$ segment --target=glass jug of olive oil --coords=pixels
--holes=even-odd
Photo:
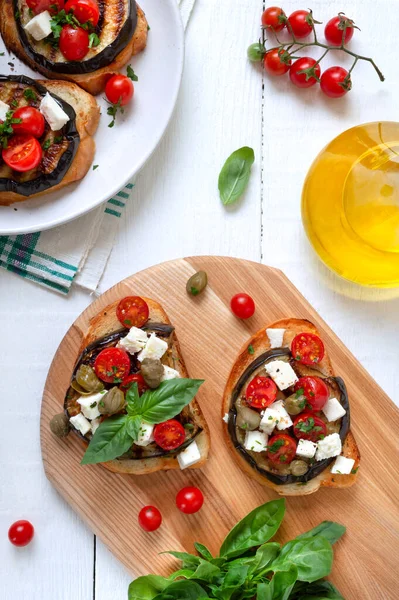
[[[399,122],[373,122],[349,129],[337,137],[320,153],[312,165],[305,181],[302,197],[302,217],[306,232],[316,252],[326,265],[343,277],[359,284],[380,287],[399,287]]]

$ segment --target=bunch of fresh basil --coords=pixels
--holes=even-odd
[[[318,526],[283,545],[269,541],[277,532],[285,513],[285,502],[283,498],[266,503],[254,510],[236,525],[227,536],[220,549],[219,556],[213,557],[208,549],[200,543],[194,544],[198,555],[181,552],[168,552],[182,561],[182,568],[167,578],[155,575],[141,576],[129,585],[128,600],[241,600],[245,599],[270,600],[345,600],[334,586],[323,578],[329,575],[333,561],[332,545],[345,533],[345,527],[337,523],[325,521]]]
[[[81,464],[92,464],[110,461],[124,454],[138,438],[142,422],[153,424],[161,423],[176,416],[189,404],[196,394],[203,380],[178,378],[172,380],[168,380],[161,383],[158,388],[146,391],[139,397],[137,382],[133,383],[126,395],[126,408],[127,414],[119,414],[105,419],[96,430],[82,459]]]

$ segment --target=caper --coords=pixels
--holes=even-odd
[[[190,277],[186,285],[186,289],[189,294],[195,296],[203,292],[203,291],[207,285],[208,281],[207,275],[205,271],[199,271]]]
[[[155,359],[145,358],[141,364],[141,373],[146,383],[149,387],[153,389],[158,387],[164,374],[164,367],[159,359]]]
[[[239,428],[252,431],[257,429],[260,424],[261,418],[259,413],[241,404],[236,403],[237,415],[236,424]]]
[[[53,434],[60,438],[66,437],[70,431],[70,423],[68,417],[63,413],[55,415],[50,422],[50,428]]]
[[[305,474],[308,471],[309,467],[308,463],[302,460],[293,460],[290,465],[290,470],[292,475],[297,476],[301,476]]]
[[[286,398],[284,401],[284,405],[287,412],[291,415],[297,415],[305,409],[306,405],[306,399],[304,395],[295,393]]]
[[[115,414],[119,412],[124,408],[125,404],[125,397],[123,392],[117,387],[113,387],[107,394],[105,394],[98,404],[98,409],[101,414],[110,415]]]
[[[91,366],[82,363],[78,369],[75,376],[75,380],[71,384],[74,389],[80,392],[83,388],[85,394],[90,393],[99,392],[103,390],[104,386],[95,373]],[[74,385],[75,381],[78,385]]]

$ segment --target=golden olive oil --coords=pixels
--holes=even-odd
[[[359,284],[380,287],[399,287],[399,122],[374,122],[355,127],[344,132],[332,141],[318,156],[312,165],[305,181],[302,197],[302,217],[306,232],[319,257],[332,269],[345,278]]]

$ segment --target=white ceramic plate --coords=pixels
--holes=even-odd
[[[184,57],[184,33],[176,0],[139,0],[150,26],[147,46],[143,53],[132,59],[131,63],[139,79],[135,86],[135,95],[132,103],[123,116],[118,115],[114,129],[107,128],[110,118],[106,113],[106,103],[101,93],[97,98],[102,112],[99,129],[96,134],[96,152],[94,163],[100,165],[94,172],[92,168],[81,182],[67,186],[62,190],[6,207],[0,206],[0,235],[34,232],[54,227],[80,216],[107,200],[121,189],[140,169],[151,155],[163,136],[176,104],[182,76]],[[34,78],[41,78],[40,74],[35,73],[14,57],[5,52],[5,56],[0,56],[0,74],[24,74]],[[4,44],[0,38],[0,53],[4,51]]]

